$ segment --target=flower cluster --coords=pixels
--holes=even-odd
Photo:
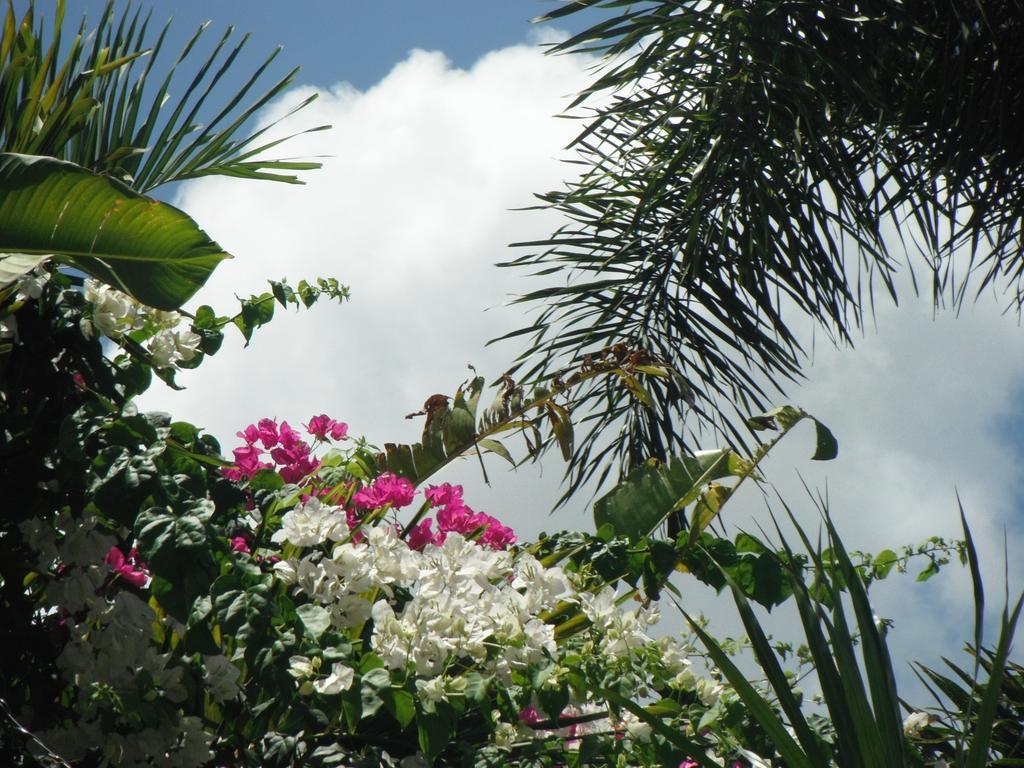
[[[127,558],[120,547],[112,546],[103,561],[110,565],[115,575],[135,587],[142,587],[147,583],[149,576],[145,563],[138,559],[137,549],[132,547]]]
[[[127,294],[92,279],[86,279],[85,284],[85,298],[92,310],[81,321],[80,326],[83,333],[88,339],[100,334],[114,340],[124,337],[130,337],[143,343],[152,358],[152,364],[158,368],[172,367],[180,362],[187,362],[193,359],[199,349],[201,338],[190,329],[178,329],[182,317],[179,313],[162,311],[143,305]]]
[[[286,420],[280,424],[274,419],[264,418],[236,434],[245,440],[245,446],[233,450],[235,466],[222,470],[225,476],[236,481],[250,478],[262,469],[276,469],[287,483],[296,483],[306,477],[320,466],[320,461],[311,454],[311,447]],[[347,425],[324,416],[313,417],[307,428],[310,433],[322,438],[330,435],[332,439],[344,439],[347,435]]]
[[[38,299],[42,294],[43,289],[51,276],[44,266],[40,266],[17,278],[14,298],[15,302]],[[0,318],[0,339],[10,338],[18,343],[18,328],[15,316],[11,314]]]
[[[516,537],[512,529],[502,524],[496,519],[484,513],[476,512],[463,502],[461,486],[445,483],[438,486],[428,487],[425,492],[426,498],[437,511],[436,516],[438,531],[432,531],[432,521],[428,518],[416,525],[410,533],[409,540],[410,546],[418,550],[429,544],[437,546],[444,543],[449,532],[469,536],[479,532],[479,542],[492,549],[504,549],[516,542]]]
[[[578,599],[561,568],[543,568],[532,555],[483,546],[454,531],[448,531],[441,543],[426,543],[417,549],[401,539],[396,527],[383,524],[364,528],[361,542],[354,537],[344,510],[311,498],[285,514],[274,541],[311,549],[301,557],[283,560],[273,565],[277,576],[299,594],[328,611],[332,625],[341,630],[362,626],[369,618],[373,620],[372,647],[389,669],[406,671],[430,680],[419,686],[422,697],[444,698],[454,682],[440,678],[458,660],[507,680],[512,672],[541,662],[556,652],[553,628],[539,617],[562,601]],[[385,481],[370,487],[371,495],[386,504],[392,498],[384,489],[405,493],[399,478],[384,475]],[[293,674],[301,680],[305,662],[293,664]],[[398,502],[412,500],[404,494]]]
[[[187,768],[204,764],[213,756],[209,748],[213,740],[199,717],[182,715],[178,710],[189,694],[180,657],[152,642],[152,629],[156,616],[151,606],[131,590],[116,589],[119,580],[141,589],[150,578],[133,550],[127,558],[111,536],[101,532],[95,518],[74,519],[62,514],[53,525],[34,518],[18,526],[26,543],[37,553],[37,572],[51,575],[46,591],[45,614],[66,638],[56,664],[75,691],[78,719],[39,733],[42,742],[72,761],[84,757],[89,749],[99,746],[110,763],[125,766],[179,766]],[[222,655],[209,655],[204,658],[206,688],[214,701],[226,701],[238,693],[239,670]],[[144,706],[165,714],[157,726],[154,717],[125,705],[140,698]]]

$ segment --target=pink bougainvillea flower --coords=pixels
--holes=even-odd
[[[275,419],[265,418],[258,421],[256,428],[260,440],[265,448],[269,449],[278,443],[278,427]]]
[[[115,546],[108,551],[103,561],[110,565],[115,575],[136,587],[144,587],[149,577],[145,564],[137,559],[137,551],[134,547],[127,558],[119,547]]]
[[[220,470],[222,475],[226,478],[233,481],[238,482],[244,479],[242,472],[238,467],[225,467]]]
[[[221,470],[230,479],[238,480],[254,476],[261,469],[269,469],[274,466],[269,463],[260,461],[263,452],[253,444],[232,450],[238,472],[231,472],[227,470]]]
[[[251,554],[251,550],[250,537],[244,535],[240,536],[231,537],[230,543],[232,551],[239,552],[246,554]]]
[[[427,487],[424,494],[433,506],[447,506],[451,505],[462,506],[463,502],[463,488],[459,485],[452,485],[448,483],[444,483],[440,485]]]
[[[300,433],[290,426],[287,421],[283,421],[280,426],[279,437],[280,443],[284,448],[289,449],[293,448],[302,442]]]
[[[333,420],[325,414],[311,417],[310,421],[305,426],[308,432],[318,438],[325,439],[327,435]]]
[[[691,759],[686,759],[679,763],[678,768],[699,768],[699,763]]]
[[[305,425],[307,430],[310,434],[323,440],[329,439],[336,440],[341,440],[347,438],[348,425],[337,421],[329,417],[325,414],[312,417],[307,425]]]
[[[544,719],[533,705],[531,705],[519,711],[518,715],[520,722],[526,725],[531,725],[541,721]]]
[[[352,502],[355,506],[361,509],[377,509],[389,504],[396,509],[404,507],[411,503],[415,494],[415,489],[411,482],[405,478],[389,473],[383,473],[369,486],[362,488],[353,495]]]
[[[469,533],[476,529],[471,520],[474,514],[471,508],[460,503],[446,506],[439,510],[436,515],[439,529],[443,532]]]
[[[408,544],[409,548],[420,552],[426,545],[431,544],[437,546],[443,543],[445,536],[441,531],[435,532],[431,530],[433,521],[427,518],[412,528],[408,536]]]
[[[516,543],[517,538],[513,530],[509,527],[502,524],[494,518],[485,515],[489,520],[485,529],[480,537],[480,542],[491,549],[496,550],[505,549]]]
[[[504,549],[516,542],[517,538],[512,530],[490,515],[475,512],[461,502],[461,487],[455,486],[459,493],[450,495],[453,501],[439,510],[436,515],[439,529],[442,533],[456,532],[467,536],[480,531],[478,542],[482,545],[495,550]]]
[[[236,433],[237,436],[245,440],[246,444],[251,446],[260,439],[260,432],[256,425],[250,424],[242,431]]]
[[[279,470],[281,476],[287,483],[297,483],[317,469],[320,464],[319,460],[306,457],[301,457],[292,463],[281,467]]]

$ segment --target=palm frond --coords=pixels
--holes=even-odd
[[[894,275],[901,262],[921,261],[883,237],[883,225],[890,222],[922,252],[936,300],[963,301],[969,281],[980,290],[993,281],[1011,282],[1024,301],[1021,218],[1024,213],[1024,92],[1023,3],[977,4],[973,0],[836,2],[728,0],[724,2],[577,0],[548,15],[551,19],[590,8],[606,13],[595,25],[555,47],[554,52],[591,52],[606,57],[592,84],[570,107],[585,125],[571,146],[585,170],[577,182],[539,196],[543,206],[559,211],[567,222],[547,240],[515,244],[529,250],[504,264],[547,276],[559,284],[526,294],[519,301],[540,306],[530,343],[516,364],[524,376],[553,375],[570,360],[617,341],[644,348],[680,373],[682,379],[654,394],[653,410],[596,387],[590,392],[595,437],[580,441],[570,492],[613,460],[624,470],[653,455],[661,459],[686,449],[693,436],[684,429],[716,428],[740,446],[747,440],[741,415],[764,408],[771,397],[799,375],[803,352],[791,325],[794,311],[809,317],[834,338],[848,341],[874,305],[876,287],[895,298]],[[614,445],[597,452],[590,441],[615,422],[623,427]],[[967,272],[953,253],[969,252]]]
[[[264,85],[280,49],[274,51],[234,87],[248,34],[237,38],[230,27],[206,50],[205,23],[188,39],[180,54],[165,66],[165,47],[170,20],[154,37],[149,34],[151,15],[127,4],[119,10],[113,0],[107,2],[94,29],[89,30],[84,17],[72,41],[63,43],[65,3],[58,3],[49,32],[43,20],[36,26],[34,1],[19,21],[8,5],[0,50],[0,151],[52,156],[116,177],[142,193],[174,181],[213,174],[301,183],[294,172],[319,167],[319,163],[286,158],[270,159],[264,155],[287,139],[267,137],[273,124],[247,133],[252,116],[293,84],[297,68]],[[180,96],[172,98],[171,85],[190,77]],[[309,104],[315,95],[298,104],[292,112]]]

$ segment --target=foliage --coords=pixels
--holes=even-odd
[[[265,60],[235,94],[226,94],[217,86],[238,59],[247,38],[231,46],[230,28],[205,59],[179,99],[171,98],[169,89],[180,67],[194,58],[205,27],[199,29],[164,74],[155,68],[167,31],[166,25],[150,46],[147,19],[140,10],[115,17],[113,0],[106,4],[97,27],[87,35],[84,20],[74,39],[64,47],[62,39],[65,4],[58,1],[48,42],[42,26],[33,30],[35,7],[31,1],[20,23],[9,4],[0,41],[0,208],[5,227],[0,250],[0,289],[33,267],[40,257],[55,257],[161,310],[175,310],[191,297],[226,254],[186,214],[142,194],[160,185],[211,174],[299,182],[290,172],[320,167],[318,163],[267,159],[265,153],[288,139],[280,138],[260,143],[273,124],[246,135],[243,130],[248,119],[291,84],[295,69],[249,102],[250,94],[278,53]],[[296,106],[295,111],[309,104],[315,95]],[[211,96],[223,105],[214,107]]]
[[[106,2],[96,27],[87,31],[85,18],[69,43],[65,41],[65,0],[57,1],[48,39],[42,21],[35,29],[35,2],[31,0],[20,22],[10,5],[6,12],[0,47],[0,152],[56,157],[119,180],[141,193],[168,183],[210,174],[298,182],[288,171],[315,169],[320,163],[266,159],[263,154],[288,139],[259,143],[273,126],[240,135],[248,119],[291,85],[298,70],[293,69],[253,99],[251,95],[280,51],[280,47],[262,62],[235,93],[227,93],[221,81],[233,70],[249,36],[233,41],[233,27],[224,33],[205,57],[201,58],[206,23],[198,28],[177,57],[162,72],[160,68],[169,21],[154,38],[149,33],[150,15],[127,7],[117,15],[114,0]],[[179,97],[172,96],[172,85],[181,81],[194,61],[196,70]],[[316,97],[312,96],[295,108],[299,110]]]
[[[835,765],[852,768],[860,766],[933,766],[938,759],[948,758],[955,767],[991,765],[1012,757],[1019,746],[1003,727],[998,740],[992,737],[997,716],[1013,706],[1013,695],[1000,695],[1003,684],[1015,686],[1015,680],[1005,674],[1007,656],[1024,601],[1023,593],[1014,606],[1004,609],[996,651],[990,654],[986,682],[978,683],[977,664],[973,677],[955,668],[969,684],[972,695],[927,668],[923,670],[953,702],[958,712],[945,711],[949,721],[942,736],[936,727],[932,741],[922,734],[923,722],[915,712],[902,721],[892,662],[886,644],[886,625],[873,614],[865,581],[842,545],[831,519],[825,516],[829,550],[815,549],[796,521],[792,520],[813,565],[813,580],[808,581],[784,539],[785,559],[779,561],[797,608],[830,723],[829,739],[821,739],[794,696],[792,686],[741,587],[723,568],[723,578],[728,583],[759,664],[769,682],[775,702],[754,688],[712,637],[687,617],[704,646],[754,717],[770,735],[777,752],[787,766]],[[969,561],[975,588],[976,637],[980,637],[983,595],[976,554],[966,520],[962,518],[965,537],[965,558]],[[843,596],[849,599],[854,618],[850,620]],[[861,661],[856,660],[858,644],[861,650]],[[772,707],[776,702],[784,717]]]
[[[490,452],[514,464],[534,458],[543,444],[557,443],[567,461],[579,460],[574,423],[580,389],[597,385],[650,405],[653,385],[678,386],[680,375],[641,348],[615,343],[538,385],[502,378],[492,405],[477,414],[485,380],[475,375],[452,396],[428,397],[421,442],[374,449],[324,413],[311,418],[302,431],[265,418],[237,433],[243,442],[226,460],[216,439],[164,413],[139,413],[133,402],[157,377],[174,387],[174,372],[216,353],[230,324],[248,340],[277,310],[349,296],[335,279],[270,284],[270,291],[244,300],[233,316],[203,305],[193,313],[174,311],[203,281],[150,258],[125,268],[117,250],[52,250],[111,284],[65,270],[26,237],[0,263],[0,471],[6,509],[0,520],[0,645],[0,758],[13,766],[335,766],[514,765],[763,766],[780,758],[788,765],[860,765],[861,754],[900,766],[905,743],[911,766],[939,754],[976,766],[993,750],[1004,757],[1016,731],[1004,721],[1019,697],[1019,669],[1006,658],[1021,604],[1004,613],[1003,631],[993,651],[981,653],[967,689],[922,668],[964,714],[904,743],[883,632],[874,625],[864,586],[924,556],[928,579],[958,546],[934,539],[916,549],[848,556],[829,522],[830,548],[801,554],[742,532],[730,539],[718,534],[723,508],[780,438],[805,419],[816,424],[816,460],[834,458],[839,447],[828,429],[800,409],[786,406],[751,419],[752,429],[779,431],[747,458],[730,449],[647,463],[596,503],[597,533],[565,532],[522,543],[502,522],[465,504],[460,486],[422,484],[456,458]],[[128,75],[146,26],[135,13],[115,25],[108,5],[90,59],[78,38],[59,68],[57,35],[45,54],[29,15],[20,28],[9,11],[3,34],[4,186],[0,186],[11,235],[44,233],[48,227],[85,231],[95,213],[112,241],[154,246],[117,208],[140,206],[180,228],[177,244],[202,234],[190,219],[132,192],[154,182],[215,172],[262,178],[293,164],[256,164],[234,135],[249,114],[227,119],[254,80],[215,119],[229,121],[221,131],[194,128],[193,119],[238,47],[202,86],[226,40],[222,41],[167,122],[146,152],[99,118],[135,126],[148,67],[132,86]],[[681,572],[735,596],[750,640],[716,642],[696,616],[689,636],[655,638],[660,598],[681,593],[671,577]],[[810,716],[777,658],[793,650],[764,636],[748,601],[772,608],[793,599],[810,640],[796,655],[825,681],[830,718]],[[731,657],[749,645],[763,666],[768,686],[743,677]],[[868,685],[861,682],[843,600],[853,603]],[[979,613],[983,595],[967,526],[964,555],[973,569]],[[521,434],[527,451],[517,462],[505,441]],[[80,202],[114,194],[106,212]],[[28,185],[11,180],[27,170],[44,171]],[[94,68],[71,75],[87,59]]]
[[[1024,72],[1021,3],[977,4],[973,0],[834,2],[729,2],[573,0],[543,17],[556,23],[567,14],[592,10],[592,26],[551,48],[553,52],[603,56],[592,83],[569,108],[585,125],[573,143],[583,175],[564,189],[539,196],[568,222],[509,264],[559,280],[522,297],[539,312],[533,324],[508,335],[532,338],[520,362],[530,378],[618,342],[644,350],[680,375],[652,385],[653,410],[597,384],[590,389],[591,428],[578,440],[571,487],[613,463],[625,470],[695,448],[701,437],[683,429],[715,424],[739,447],[749,439],[742,420],[798,374],[803,354],[793,327],[794,312],[812,317],[830,335],[846,340],[874,304],[876,287],[895,296],[893,277],[904,250],[921,252],[937,303],[947,296],[959,305],[973,279],[978,290],[1005,278],[1021,294],[1021,225],[1024,149],[1017,127],[1024,109],[1019,82]],[[622,437],[596,444],[613,423]],[[887,225],[895,225],[899,238],[882,236]]]
[[[172,311],[189,299],[227,254],[200,229],[191,218],[175,208],[137,194],[123,184],[70,163],[46,157],[2,153],[0,157],[0,216],[5,223],[0,250],[15,257],[0,257],[0,265],[5,265],[22,255],[35,257],[11,274],[6,284],[35,267],[37,261],[53,256],[63,264],[78,268],[130,293],[150,306]]]
[[[170,330],[165,318],[95,285],[76,291],[73,278],[57,273],[30,286],[23,279],[14,316],[19,334],[8,350],[2,426],[13,439],[2,466],[13,503],[4,523],[3,595],[5,604],[4,702],[38,743],[77,763],[202,765],[212,760],[248,765],[328,764],[362,755],[377,761],[420,753],[449,762],[464,759],[550,762],[575,737],[588,739],[583,755],[629,754],[646,763],[657,762],[676,748],[650,736],[647,727],[615,702],[638,684],[675,696],[656,710],[672,719],[700,716],[722,692],[690,671],[684,647],[646,634],[657,613],[645,606],[619,608],[613,585],[621,578],[634,585],[649,578],[658,547],[630,554],[622,573],[605,579],[585,560],[539,549],[504,554],[509,538],[496,521],[469,509],[450,485],[430,489],[418,512],[398,526],[394,511],[412,501],[413,485],[383,470],[388,459],[360,442],[316,456],[288,425],[262,421],[246,429],[232,467],[221,459],[217,441],[163,414],[139,414],[129,400],[149,383],[155,359],[146,352],[153,338]],[[455,643],[460,630],[430,623],[412,634],[402,624],[424,616],[439,594],[426,577],[447,562],[458,570],[437,573],[455,594],[459,572],[471,574],[466,600],[494,593],[497,603],[447,612],[480,621],[500,619],[499,605],[524,604],[501,623]],[[343,424],[318,416],[307,427],[318,446],[347,437]],[[125,351],[106,357],[96,334],[105,329]],[[386,650],[414,639],[424,646],[432,636],[438,652]],[[277,283],[282,305],[302,293]],[[197,317],[190,333],[212,350]],[[564,567],[538,562],[538,556],[566,559]],[[357,577],[351,566],[360,560],[373,568]],[[210,329],[232,322],[211,312]],[[423,517],[433,508],[439,530]],[[9,756],[26,759],[19,742]],[[586,546],[610,543],[583,537]]]
[[[204,307],[182,332],[183,316],[152,311],[89,281],[84,292],[60,272],[18,282],[17,339],[9,343],[3,427],[14,440],[2,466],[15,503],[4,520],[3,597],[5,603],[3,697],[10,718],[3,746],[11,762],[47,761],[47,750],[75,764],[159,765],[385,765],[405,757],[443,764],[508,765],[601,765],[612,759],[633,765],[698,764],[772,754],[773,738],[719,676],[720,659],[704,677],[692,639],[653,638],[657,601],[680,569],[720,589],[728,583],[768,608],[785,602],[793,592],[784,575],[809,567],[807,559],[773,551],[747,533],[729,541],[700,526],[663,539],[649,522],[643,528],[604,525],[596,536],[565,532],[507,550],[512,531],[466,505],[457,486],[427,486],[419,502],[413,484],[389,471],[399,448],[381,452],[348,437],[346,425],[322,415],[309,420],[305,438],[285,423],[262,420],[239,433],[244,442],[229,465],[214,439],[164,414],[139,414],[131,404],[156,369],[153,340],[171,332],[194,355],[167,364],[194,365],[218,347],[221,329],[234,323],[247,332],[272,317],[265,304],[312,303],[314,288],[273,283],[271,292],[250,298],[233,318]],[[455,407],[480,395],[478,376],[460,389],[473,397],[436,398],[424,415],[451,460],[497,433],[524,430],[534,450],[542,428],[557,429],[548,405],[571,413],[571,387],[514,409],[504,384],[461,448],[447,441]],[[712,471],[671,486],[678,495],[667,507],[692,511],[713,497]],[[741,477],[753,476],[756,464],[722,451],[711,454]],[[628,478],[614,496],[642,499],[645,487]],[[123,351],[106,356],[96,336],[104,331]],[[317,289],[336,299],[346,295],[333,281],[319,281]],[[780,436],[805,415],[793,408],[786,412]],[[541,421],[523,425],[527,408],[540,412]],[[867,555],[859,567],[871,571],[877,559]],[[895,569],[888,559],[878,578]]]
[[[984,682],[977,680],[979,666],[990,680],[996,668],[997,651],[988,647],[979,651],[969,644],[965,650],[973,657],[974,667],[971,671],[943,657],[946,674],[918,664],[922,679],[932,691],[936,701],[930,712],[922,711],[910,729],[910,738],[919,744],[920,749],[952,764],[964,754],[966,745],[974,740],[983,706]],[[1006,671],[992,724],[991,749],[987,764],[998,766],[1019,764],[1024,754],[1024,668],[1010,660],[1006,660]]]

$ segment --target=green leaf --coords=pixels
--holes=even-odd
[[[564,459],[567,463],[572,459],[574,443],[574,432],[569,412],[566,408],[557,405],[552,402],[548,404],[548,408],[552,429]]]
[[[403,729],[407,727],[416,717],[415,699],[411,693],[403,689],[388,688],[381,689],[379,695],[385,707]]]
[[[683,614],[695,634],[707,650],[710,657],[729,682],[753,718],[760,724],[787,765],[797,768],[813,768],[813,763],[797,742],[791,737],[767,700],[761,696],[736,666],[717,642],[713,639],[684,610]]]
[[[361,674],[360,688],[362,704],[362,717],[367,718],[375,714],[385,703],[382,696],[383,691],[390,691],[390,675],[387,669],[378,667]]]
[[[189,216],[172,206],[142,196],[116,180],[54,158],[5,153],[0,155],[0,219],[5,223],[0,234],[0,251],[39,256],[53,255],[58,260],[130,294],[144,304],[163,310],[176,310],[202,286],[219,262],[229,257]]]
[[[645,465],[633,471],[617,486],[594,503],[595,528],[610,524],[617,535],[624,535],[635,541],[651,533],[675,509],[679,509],[696,498],[703,484],[735,474],[729,460],[732,453],[728,448],[700,453],[694,456],[673,458],[667,465]]]
[[[835,459],[838,455],[838,442],[830,430],[826,426],[816,419],[813,419],[816,431],[816,446],[815,451],[811,458],[814,460],[822,460],[822,461]]]
[[[433,712],[418,711],[416,718],[419,747],[431,765],[447,746],[455,733],[456,719],[452,708],[444,702],[438,702]]]
[[[318,638],[327,630],[331,623],[330,616],[326,609],[321,606],[309,603],[298,606],[296,610],[299,619],[305,628],[314,639]]]
[[[829,762],[822,753],[816,737],[807,722],[796,698],[768,638],[745,596],[736,583],[726,575],[726,579],[731,589],[735,603],[757,659],[759,667],[763,670],[805,753],[814,765],[825,765]]]
[[[498,455],[514,466],[517,464],[505,446],[499,441],[494,439],[486,438],[480,440],[478,444],[481,448]]]
[[[688,542],[692,546],[707,527],[718,515],[731,493],[731,488],[712,481],[699,495],[692,511],[688,536]]]
[[[1002,613],[1000,634],[995,653],[991,660],[989,679],[985,686],[966,762],[966,768],[982,768],[988,764],[989,747],[1000,708],[1000,694],[1005,678],[1005,670],[1013,639],[1024,604],[1024,592],[1022,592],[1011,612],[1006,604]]]
[[[872,572],[876,579],[885,579],[899,559],[896,553],[890,549],[885,549],[878,553],[872,561]]]
[[[156,508],[141,513],[136,524],[138,546],[143,558],[153,569],[165,573],[180,573],[185,569],[205,566],[213,562],[206,525],[200,517],[192,514],[177,514]]]
[[[270,622],[270,589],[267,584],[261,583],[244,586],[234,574],[218,578],[212,586],[210,593],[212,598],[213,612],[223,632],[236,635],[243,642],[255,632]]]

